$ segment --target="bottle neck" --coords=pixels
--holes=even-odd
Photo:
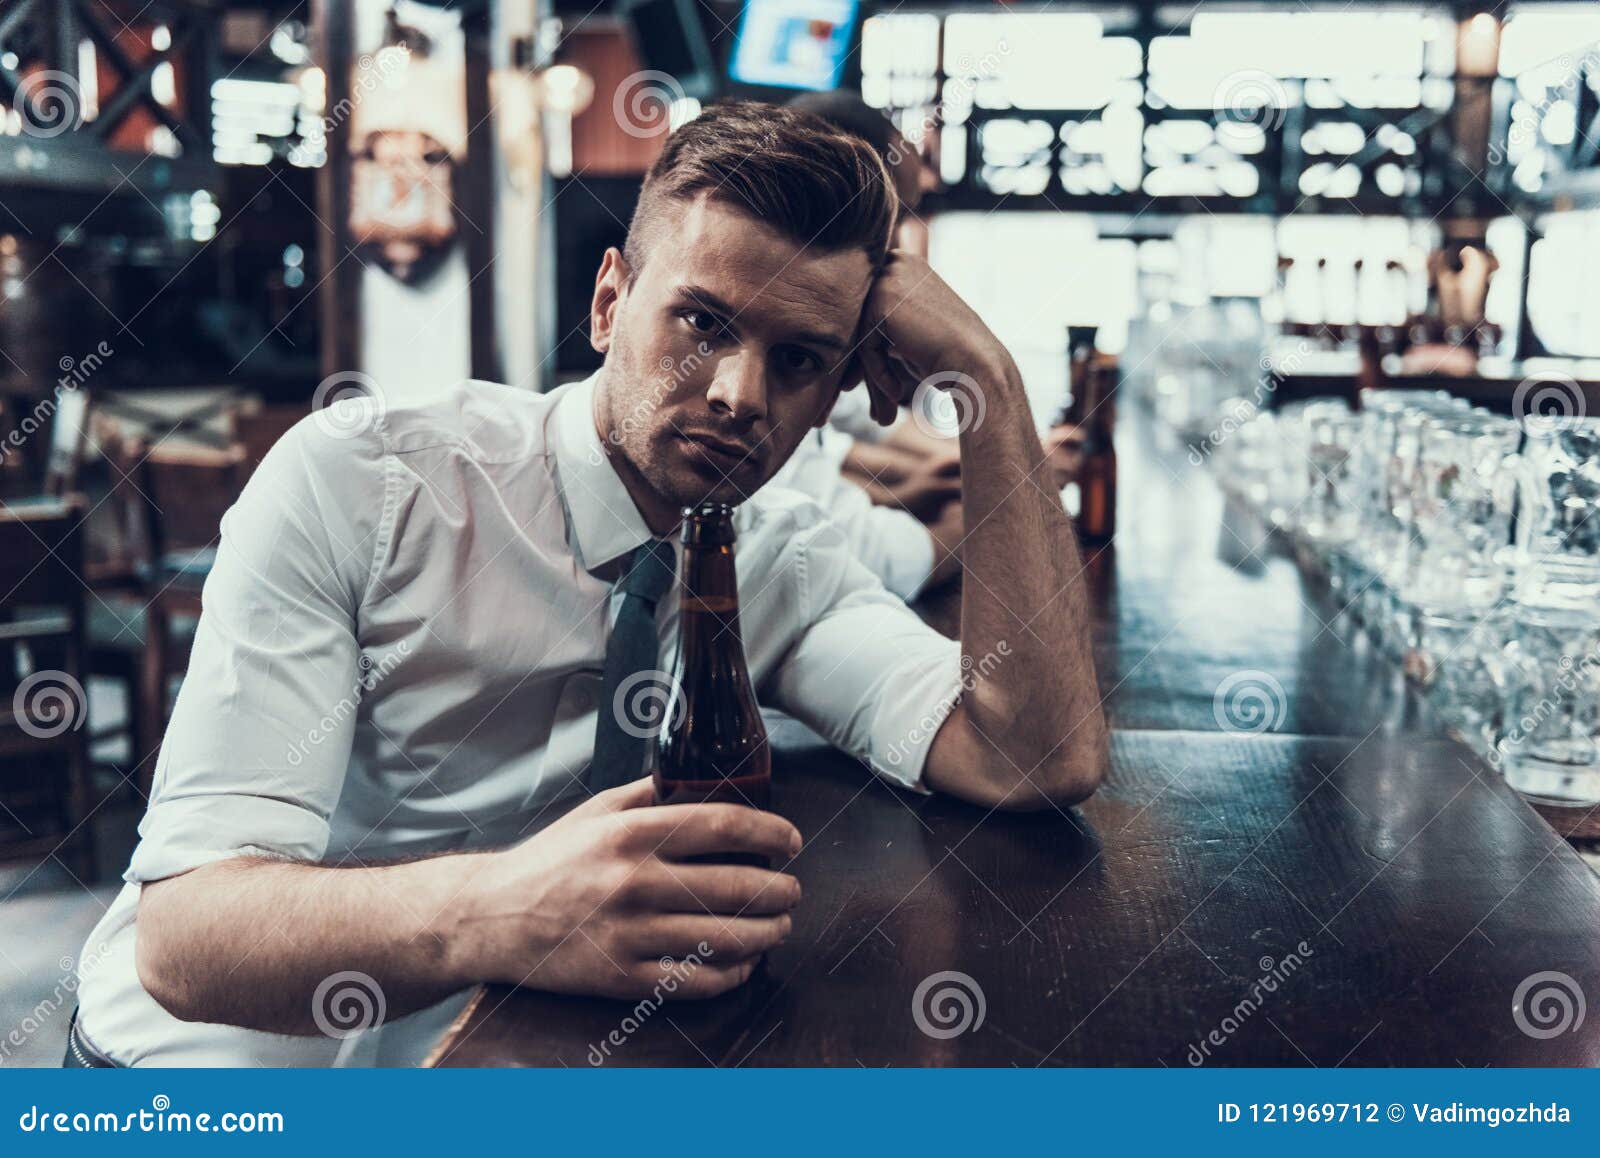
[[[733,543],[689,545],[683,545],[680,579],[680,648],[685,660],[708,658],[721,649],[728,649],[743,665],[743,650],[739,619],[738,587]]]

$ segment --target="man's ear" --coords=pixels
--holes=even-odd
[[[609,352],[614,331],[617,311],[627,288],[630,272],[621,252],[615,246],[607,249],[597,273],[591,305],[591,347],[602,354]]]

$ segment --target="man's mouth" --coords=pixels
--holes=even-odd
[[[702,434],[684,434],[680,436],[692,453],[726,473],[743,466],[759,465],[759,448]]]

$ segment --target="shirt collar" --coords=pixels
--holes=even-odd
[[[651,532],[613,466],[596,428],[594,408],[598,374],[567,388],[553,410],[552,435],[558,490],[569,522],[571,544],[581,565],[589,572],[637,548],[651,537]]]

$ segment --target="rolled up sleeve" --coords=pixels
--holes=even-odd
[[[795,535],[796,566],[805,623],[774,675],[770,694],[774,704],[808,725],[833,744],[867,762],[882,777],[901,786],[924,792],[923,769],[934,737],[960,696],[962,671],[960,642],[945,638],[922,621],[854,557],[841,530],[825,519]]]
[[[804,440],[772,484],[790,488],[814,500],[840,530],[851,553],[893,593],[907,600],[913,599],[929,579],[935,564],[933,540],[926,526],[904,511],[874,504],[863,489],[843,477],[840,466],[854,440],[833,429],[815,431]]]
[[[356,634],[359,609],[382,545],[388,503],[381,436],[376,430],[353,438],[336,438],[308,418],[273,448],[225,517],[215,566],[205,581],[200,620],[187,673],[163,742],[152,795],[125,880],[137,883],[163,879],[221,859],[248,854],[310,860],[324,856],[329,840],[329,819],[343,788],[360,697],[360,651]]]

